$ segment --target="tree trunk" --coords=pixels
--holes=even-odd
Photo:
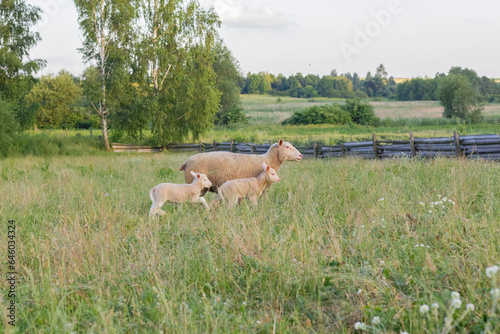
[[[107,125],[107,119],[106,114],[102,115],[101,116],[101,121],[103,134],[105,146],[107,151],[110,151],[110,147],[108,134]]]

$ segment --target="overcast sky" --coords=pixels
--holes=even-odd
[[[395,77],[433,76],[438,72],[448,72],[451,66],[467,67],[476,70],[480,76],[500,78],[500,0],[311,0],[307,1],[273,0],[199,0],[205,6],[213,6],[221,18],[222,24],[219,34],[238,60],[243,73],[266,71],[275,74],[282,73],[287,76],[294,73],[327,75],[335,68],[338,73],[355,72],[363,76],[370,70],[373,74],[380,63],[384,64],[389,74]],[[72,0],[27,0],[31,4],[38,6],[44,11],[43,17],[36,28],[41,34],[42,40],[32,51],[32,58],[46,59],[49,63],[42,73],[55,73],[63,68],[77,75],[82,73],[84,66],[77,48],[81,46],[82,36],[79,30],[76,11]]]

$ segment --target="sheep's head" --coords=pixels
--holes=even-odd
[[[302,155],[291,143],[284,141],[281,138],[278,143],[278,147],[279,157],[280,161],[296,161],[298,162],[302,160]]]
[[[192,182],[200,182],[203,188],[210,188],[212,185],[211,181],[209,180],[205,174],[199,173],[194,173],[192,170],[191,173],[194,178],[194,181]]]
[[[267,182],[272,183],[276,183],[280,181],[280,179],[278,176],[276,171],[272,168],[264,163],[262,163],[262,165],[263,169],[266,174],[266,178]]]

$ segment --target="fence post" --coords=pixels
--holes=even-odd
[[[319,154],[318,150],[318,146],[316,142],[315,141],[313,145],[314,151],[314,157],[317,158],[318,158]]]
[[[376,159],[380,159],[378,152],[377,144],[376,140],[376,136],[374,132],[372,134],[373,150],[374,158]]]
[[[216,151],[217,151],[216,141],[214,139],[213,144],[213,150]]]
[[[254,154],[254,143],[251,143],[251,154]]]
[[[458,157],[464,156],[463,155],[463,153],[461,149],[460,141],[459,136],[457,132],[454,132],[454,140],[456,152]]]
[[[233,152],[233,147],[234,141],[235,140],[231,139],[230,150],[230,152]]]
[[[199,144],[199,152],[202,152],[203,147],[202,146],[202,141],[200,141]]]
[[[409,135],[410,141],[411,153],[411,157],[415,157],[416,153],[416,149],[414,140],[414,136],[413,132],[410,132]]]
[[[341,146],[342,156],[345,157],[346,157],[346,151],[345,146],[343,141],[341,144]]]

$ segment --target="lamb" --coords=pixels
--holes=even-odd
[[[191,171],[193,178],[192,182],[189,184],[183,184],[161,183],[151,189],[149,193],[152,203],[149,213],[149,217],[156,215],[156,214],[165,215],[165,211],[161,210],[161,208],[165,202],[182,203],[184,202],[199,203],[203,204],[207,211],[209,211],[209,207],[205,199],[200,196],[203,189],[213,186],[205,174],[197,173]]]
[[[230,208],[244,199],[248,198],[252,204],[257,205],[257,200],[262,194],[264,190],[272,185],[272,184],[281,181],[274,169],[262,162],[262,171],[258,176],[249,178],[229,180],[223,183],[218,189],[218,196],[213,200],[211,204],[216,205],[221,200],[227,200]]]
[[[189,158],[179,166],[179,170],[185,172],[185,179],[186,183],[190,183],[192,179],[190,172],[195,170],[207,175],[213,186],[209,190],[213,192],[217,192],[217,188],[225,182],[229,180],[254,177],[260,174],[262,170],[260,166],[264,163],[277,171],[285,161],[295,161],[300,162],[302,158],[302,154],[291,144],[280,139],[278,143],[273,144],[265,154],[257,155],[251,155],[226,152],[215,152],[201,153],[194,155]],[[202,191],[202,196],[204,195],[206,191]]]

